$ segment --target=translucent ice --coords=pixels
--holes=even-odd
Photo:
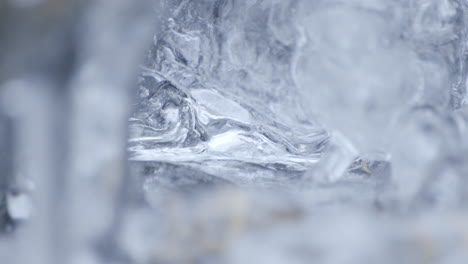
[[[145,215],[144,224],[152,218],[164,221],[164,230],[179,230],[156,236],[159,251],[153,256],[156,261],[175,261],[299,263],[312,259],[320,263],[394,262],[396,257],[401,263],[440,260],[442,264],[466,259],[466,250],[460,241],[465,228],[467,190],[466,185],[467,161],[466,69],[467,5],[464,1],[434,0],[389,1],[382,0],[283,1],[173,1],[165,4],[169,10],[162,33],[155,36],[140,75],[139,95],[130,126],[130,149],[134,174],[142,176],[146,202],[155,210]],[[185,255],[163,254],[179,247],[188,249]],[[202,239],[201,243],[191,243],[195,237]],[[135,226],[140,220],[130,219]]]
[[[5,37],[5,47],[0,48],[0,229],[10,234],[0,236],[0,259],[7,263],[322,263],[465,263],[468,258],[468,187],[467,32],[467,0],[266,0],[76,1],[76,9],[63,0],[21,1],[0,3],[0,20],[19,27],[0,26],[0,36]],[[138,69],[138,52],[147,48],[146,56]],[[23,177],[34,182],[35,189],[22,184]],[[58,19],[48,17],[64,12]],[[145,47],[145,37],[153,42]],[[158,20],[152,25],[151,14]]]

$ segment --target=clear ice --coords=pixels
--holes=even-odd
[[[17,31],[0,25],[0,35],[7,45],[0,52],[0,263],[24,264],[177,263],[258,263],[281,264],[312,263],[334,264],[351,263],[432,263],[451,264],[468,263],[468,108],[467,104],[468,58],[468,0],[152,0],[76,1],[34,0],[0,1],[0,22],[17,22]],[[50,19],[47,14],[61,15]]]
[[[134,175],[140,175],[147,202],[161,215],[164,230],[178,230],[152,239],[157,245],[156,261],[189,261],[237,263],[347,263],[462,263],[468,259],[467,234],[468,162],[466,90],[467,30],[468,2],[445,0],[388,1],[384,0],[286,1],[169,1],[162,31],[155,35],[140,74],[138,96],[130,126],[129,148]],[[154,217],[149,214],[128,225]],[[181,255],[172,251],[181,249],[186,253]],[[161,226],[150,228],[158,233]]]

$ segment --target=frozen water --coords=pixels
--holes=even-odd
[[[135,113],[131,120],[130,139],[132,159],[137,160],[185,163],[207,172],[215,165],[237,163],[237,174],[243,174],[242,165],[247,164],[259,165],[258,172],[249,171],[250,178],[261,175],[261,168],[279,171],[283,168],[301,171],[318,180],[324,177],[333,182],[343,176],[347,167],[360,155],[372,157],[372,153],[391,153],[392,148],[408,146],[405,142],[401,122],[412,115],[412,108],[424,107],[433,108],[436,115],[445,115],[462,105],[465,100],[465,60],[464,4],[453,1],[355,1],[247,1],[241,4],[230,1],[204,1],[197,3],[182,1],[167,3],[169,13],[164,30],[155,36],[154,43],[148,54],[140,79],[139,97]],[[415,159],[422,161],[431,152],[421,148],[413,148]],[[219,167],[215,173],[219,177],[226,177]],[[441,152],[434,149],[436,156]]]
[[[230,175],[234,166],[238,168],[236,174],[247,174],[256,175],[242,170],[243,165],[258,166],[258,170],[280,170],[305,171],[315,163],[328,138],[326,131],[311,119],[307,119],[298,103],[295,85],[291,75],[291,62],[293,58],[293,39],[286,45],[275,34],[282,33],[265,30],[272,18],[270,13],[259,6],[251,9],[248,3],[234,3],[227,1],[195,3],[184,1],[173,6],[174,16],[169,18],[166,30],[156,37],[141,78],[140,87],[140,97],[135,115],[131,121],[131,148],[134,160],[148,160],[187,163],[206,171],[213,169],[213,161],[219,168],[224,163],[231,164]],[[240,14],[247,10],[251,10],[246,22]],[[225,173],[215,173],[222,177]]]
[[[17,31],[0,25],[0,36],[6,36],[0,66],[0,226],[9,233],[0,237],[0,263],[236,263],[466,263],[468,258],[468,164],[467,51],[468,1],[462,0],[267,0],[75,1],[23,1],[0,3],[0,21],[19,26]],[[134,85],[131,80],[139,62],[138,51],[145,50],[145,37],[151,41]],[[131,85],[135,96],[130,116]],[[157,19],[153,33],[150,15]],[[29,179],[36,188],[28,188]]]
[[[432,262],[453,263],[466,259],[468,250],[460,241],[466,241],[467,161],[468,157],[466,101],[466,85],[467,3],[463,1],[439,0],[387,1],[383,0],[285,1],[221,1],[172,1],[166,3],[167,12],[162,32],[155,35],[140,75],[138,97],[130,124],[129,146],[133,171],[144,188],[146,201],[153,209],[139,219],[129,219],[129,226],[155,219],[162,221],[159,231],[152,231],[157,250],[152,259],[163,262],[242,263],[303,263],[307,260],[315,260],[319,263],[394,263]],[[128,253],[136,258],[142,257],[138,248]],[[186,254],[174,254],[175,249],[182,249]]]

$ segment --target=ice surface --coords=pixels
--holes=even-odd
[[[23,1],[0,3],[0,20],[20,25],[16,31],[0,25],[0,36],[6,36],[0,64],[0,226],[0,262],[17,264],[42,263],[147,263],[328,263],[467,263],[468,256],[468,162],[467,51],[468,1],[458,0],[266,0],[76,1],[77,6],[57,4],[57,0]],[[145,36],[151,42],[138,70],[139,52],[146,48]],[[35,188],[27,187],[23,182],[33,181]]]
[[[226,1],[173,1],[165,4],[169,11],[162,32],[156,35],[141,71],[136,109],[130,121],[130,152],[133,170],[145,192],[145,199],[153,209],[140,217],[147,220],[129,219],[129,227],[155,218],[163,223],[158,230],[152,228],[156,252],[143,261],[221,263],[305,263],[312,260],[318,263],[418,263],[457,263],[467,259],[466,237],[467,161],[468,157],[466,101],[466,3],[462,1],[438,0],[391,1],[380,0],[290,1]],[[128,254],[140,258],[141,254],[135,249]],[[181,248],[186,254],[172,253]]]
[[[139,97],[134,115],[131,120],[130,140],[133,159],[185,163],[206,171],[212,166],[205,166],[201,161],[218,160],[217,164],[228,161],[257,164],[263,167],[293,167],[301,171],[312,171],[327,167],[326,172],[314,174],[328,174],[329,181],[335,181],[344,175],[345,169],[359,155],[372,155],[367,153],[390,153],[392,148],[405,146],[401,127],[414,108],[422,107],[433,108],[436,114],[446,114],[460,107],[465,100],[464,76],[464,4],[453,1],[355,1],[248,1],[242,4],[229,1],[204,1],[197,3],[182,1],[167,3],[169,13],[163,32],[156,35],[140,77]],[[425,160],[415,153],[414,159]],[[321,164],[315,165],[323,153]],[[343,141],[337,145],[329,142]]]

